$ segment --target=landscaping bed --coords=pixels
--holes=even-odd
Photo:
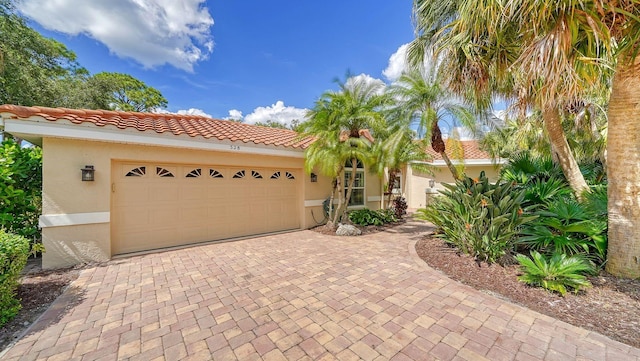
[[[494,296],[507,300],[579,327],[595,331],[616,340],[635,347],[640,347],[640,280],[619,279],[605,273],[588,279],[594,286],[577,294],[569,293],[563,297],[540,288],[529,287],[516,279],[521,272],[518,264],[503,266],[477,262],[472,257],[459,253],[440,239],[428,235],[416,243],[416,252],[430,266],[441,271],[451,278]]]
[[[26,329],[53,303],[57,297],[61,295],[68,285],[72,283],[78,277],[80,268],[70,268],[47,271],[42,271],[38,265],[36,260],[30,260],[25,273],[22,277],[17,292],[17,297],[22,300],[22,308],[14,319],[0,328],[0,351],[3,350],[23,334]]]

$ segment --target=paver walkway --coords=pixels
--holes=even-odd
[[[31,359],[64,360],[235,360],[486,360],[632,360],[640,358],[640,350],[493,297],[453,281],[425,265],[415,254],[413,244],[427,228],[424,224],[409,223],[391,231],[354,238],[333,237],[305,231],[209,245],[115,260],[102,267],[84,270],[68,291],[48,310],[23,339],[0,358],[4,360]]]

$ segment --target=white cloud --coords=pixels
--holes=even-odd
[[[345,85],[348,88],[353,87],[355,84],[360,83],[370,84],[371,85],[377,87],[376,92],[378,94],[383,94],[386,84],[381,80],[373,77],[367,74],[362,73],[351,77],[346,80]]]
[[[409,45],[408,43],[400,46],[395,53],[390,56],[388,65],[386,69],[382,71],[383,76],[390,82],[394,82],[399,79],[403,72],[409,69],[409,65],[407,59],[407,50]],[[426,75],[431,71],[433,66],[433,62],[432,53],[428,51],[425,55],[423,63],[424,71]]]
[[[210,29],[214,22],[207,8],[203,5],[206,0],[94,0],[88,1],[66,0],[23,0],[17,3],[20,11],[47,29],[73,35],[84,34],[106,45],[110,51],[120,57],[133,59],[147,68],[167,64],[191,72],[195,64],[206,59],[213,49],[213,42]]]
[[[177,114],[186,115],[191,115],[202,116],[211,118],[213,117],[209,114],[200,109],[194,108],[189,108],[191,109],[183,110],[179,110],[176,112]]]
[[[296,108],[292,106],[285,106],[283,101],[278,100],[276,103],[266,107],[258,107],[254,109],[252,113],[248,114],[244,117],[244,122],[251,124],[254,124],[258,122],[265,122],[269,120],[278,122],[289,126],[293,120],[303,121],[305,119],[308,109]],[[236,110],[232,110],[228,113],[231,115]]]
[[[242,111],[235,109],[231,109],[233,110],[229,110],[229,116],[224,119],[228,119],[227,120],[241,121],[244,119],[243,116]]]
[[[388,65],[386,69],[382,73],[388,80],[392,82],[398,79],[403,73],[407,66],[406,56],[407,50],[409,44],[402,44],[395,53],[390,56]]]
[[[191,108],[186,110],[179,110],[175,112],[171,112],[165,109],[157,108],[152,111],[153,113],[166,114],[192,115],[201,116],[212,118],[213,117],[209,114],[200,109],[195,108]]]

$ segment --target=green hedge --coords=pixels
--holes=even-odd
[[[31,249],[29,240],[21,236],[7,233],[0,228],[0,327],[10,320],[17,314],[21,307],[20,300],[16,299],[15,294],[20,276],[22,270],[26,264]]]
[[[42,164],[42,150],[37,147],[22,147],[13,140],[8,138],[0,143],[0,228],[7,230],[8,232],[24,236],[34,243],[38,243],[40,239],[40,232],[38,228],[38,218],[41,212]]]

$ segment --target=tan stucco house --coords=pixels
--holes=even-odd
[[[428,161],[411,163],[403,169],[398,184],[399,190],[394,190],[395,192],[403,194],[407,200],[407,204],[410,209],[422,208],[426,206],[430,199],[438,194],[438,190],[444,189],[443,184],[450,184],[455,182],[451,173],[440,154],[435,152],[430,146],[425,150],[431,160]],[[499,176],[499,166],[507,161],[503,159],[492,159],[488,153],[480,149],[479,141],[475,140],[465,140],[460,141],[463,155],[462,159],[456,159],[452,153],[451,148],[447,148],[447,154],[454,164],[463,164],[465,174],[470,177],[477,178],[483,170],[490,181],[496,181]],[[420,171],[416,169],[416,165],[420,163],[427,165],[433,174]],[[433,189],[429,182],[433,180]]]
[[[198,116],[52,108],[3,105],[0,109],[1,124],[6,132],[43,147],[43,207],[40,222],[46,252],[43,256],[43,268],[53,268],[93,261],[104,261],[121,254],[314,227],[323,218],[322,203],[331,192],[331,180],[321,175],[311,175],[303,172],[304,152],[311,140],[300,140],[297,133],[287,130],[268,128]],[[359,179],[354,206],[379,209],[382,201],[382,180],[364,169],[358,169]],[[83,180],[81,169],[93,166],[93,181]]]

